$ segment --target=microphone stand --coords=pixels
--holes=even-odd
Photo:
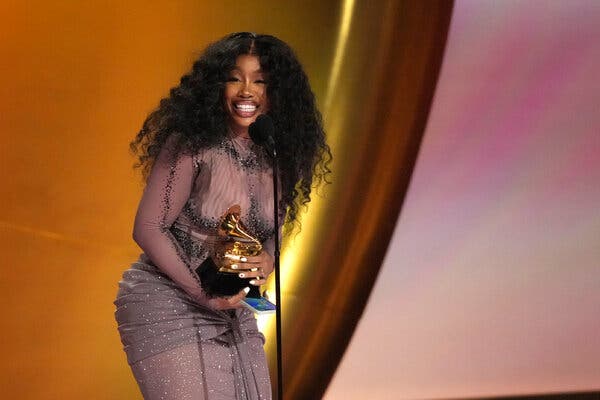
[[[275,281],[276,303],[276,332],[277,354],[277,388],[278,400],[283,400],[283,376],[282,353],[281,312],[281,293],[280,270],[280,254],[279,231],[279,213],[278,190],[278,160],[276,147],[271,137],[270,140],[272,149],[273,167],[273,189],[275,237],[274,238],[274,261]]]
[[[280,262],[279,217],[278,174],[278,163],[277,150],[274,139],[274,127],[271,118],[266,115],[259,115],[255,121],[249,127],[249,133],[253,141],[259,145],[263,145],[266,151],[273,160],[273,200],[274,224],[275,228],[274,239],[274,269],[275,273],[276,309],[276,334],[277,356],[277,400],[283,400],[283,376],[282,347],[281,308],[282,304],[281,297]]]

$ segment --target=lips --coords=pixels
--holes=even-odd
[[[245,101],[243,102],[232,102],[234,112],[240,117],[245,118],[253,117],[256,113],[259,107],[256,103],[252,102]]]

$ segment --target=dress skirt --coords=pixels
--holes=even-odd
[[[187,386],[195,386],[194,390],[203,392],[199,398],[212,399],[258,400],[271,399],[271,389],[267,363],[263,347],[265,338],[258,330],[254,314],[245,308],[223,311],[213,309],[199,305],[167,276],[143,256],[124,272],[114,303],[116,307],[115,316],[124,350],[145,398],[187,398],[183,393]],[[179,395],[154,396],[158,389],[162,393],[182,391]],[[189,398],[197,398],[189,393]]]

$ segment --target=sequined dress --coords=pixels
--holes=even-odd
[[[179,400],[192,399],[271,399],[271,390],[268,369],[263,348],[264,336],[258,331],[254,314],[245,308],[223,311],[210,308],[195,270],[209,255],[218,238],[216,229],[220,218],[231,205],[240,204],[242,211],[242,222],[263,243],[265,251],[273,255],[273,235],[272,170],[266,154],[247,138],[223,138],[220,144],[201,150],[198,154],[173,157],[166,148],[158,156],[147,182],[135,222],[135,239],[144,251],[139,260],[124,271],[115,302],[115,316],[127,359],[145,399]]]

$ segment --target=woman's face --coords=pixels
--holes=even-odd
[[[248,128],[256,119],[261,114],[267,113],[268,109],[267,86],[265,73],[261,71],[260,63],[258,57],[253,55],[241,55],[237,58],[235,67],[229,74],[225,87],[224,94],[224,104],[225,110],[228,115],[228,124],[234,134],[248,137]]]

